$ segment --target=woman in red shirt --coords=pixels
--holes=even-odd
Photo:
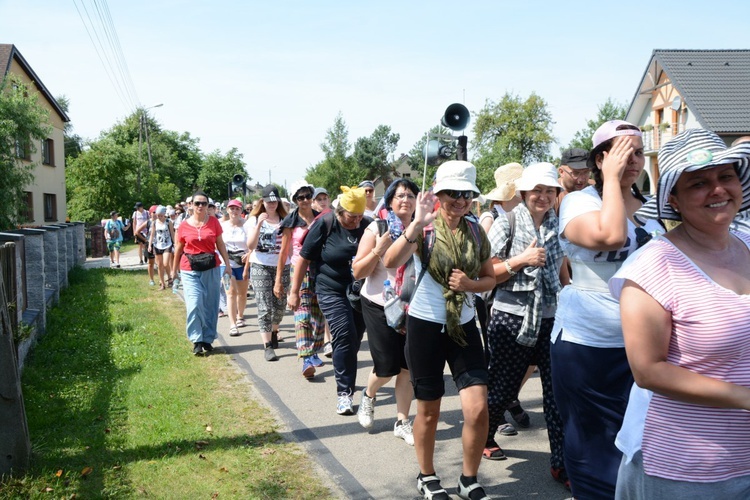
[[[207,214],[208,197],[203,191],[196,191],[193,196],[193,214],[181,224],[177,232],[172,275],[174,280],[178,269],[182,279],[187,320],[186,330],[188,338],[193,344],[193,354],[199,356],[213,351],[211,343],[216,339],[220,289],[217,285],[220,280],[219,262],[216,253],[217,248],[225,262],[230,262],[222,236],[222,229],[218,219]],[[227,265],[224,273],[230,275],[231,270]]]

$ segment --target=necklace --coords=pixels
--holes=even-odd
[[[202,241],[201,234],[202,227],[204,226],[207,220],[207,216],[201,221],[197,221],[195,222],[199,224],[196,226],[198,233],[198,241]]]

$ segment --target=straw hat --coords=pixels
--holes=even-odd
[[[494,173],[496,187],[484,196],[486,199],[494,201],[509,201],[516,195],[516,188],[515,181],[520,178],[523,173],[524,169],[522,165],[518,163],[508,163],[497,168]]]

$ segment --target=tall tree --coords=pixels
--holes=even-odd
[[[50,132],[48,112],[38,103],[36,92],[31,91],[16,75],[9,75],[0,80],[0,197],[3,201],[0,205],[0,230],[13,228],[21,222],[20,215],[26,210],[24,188],[34,182],[33,170],[34,164],[21,160],[21,157],[27,157],[36,150],[34,144],[46,138]]]
[[[356,162],[350,153],[351,147],[348,137],[348,129],[341,113],[339,112],[332,127],[326,131],[326,139],[320,146],[324,154],[324,159],[314,166],[307,169],[306,180],[317,187],[325,187],[334,199],[341,185],[355,185],[366,178],[366,172],[357,166]]]
[[[64,124],[64,148],[66,160],[67,162],[67,158],[75,158],[82,152],[84,144],[83,140],[79,135],[74,133],[72,122],[69,121]],[[61,109],[67,114],[69,113],[70,102],[68,96],[62,95],[55,98]]]
[[[391,132],[391,127],[384,125],[379,125],[370,136],[357,139],[354,148],[354,159],[359,169],[365,170],[365,176],[360,180],[381,180],[385,186],[389,186],[394,176],[395,168],[393,164],[394,160],[393,155],[398,145],[400,138],[399,134]]]
[[[536,162],[551,160],[550,148],[554,141],[552,130],[553,121],[544,99],[532,92],[526,100],[507,92],[499,102],[487,100],[484,107],[476,116],[474,128],[474,141],[471,145],[477,155],[473,161],[477,168],[477,182],[483,192],[494,187],[493,173],[498,166],[511,162],[518,162],[524,165]]]
[[[597,128],[606,121],[617,119],[624,119],[627,112],[626,104],[615,101],[610,97],[606,102],[598,107],[598,112],[596,118],[587,121],[587,127],[581,130],[577,131],[567,148],[581,148],[589,151],[593,148],[592,137]]]
[[[231,148],[226,154],[222,154],[218,149],[205,156],[202,167],[197,180],[198,187],[207,193],[213,198],[218,201],[225,200],[228,194],[228,186],[235,174],[241,174],[246,175],[245,164],[243,160],[243,154],[238,152],[237,148]]]

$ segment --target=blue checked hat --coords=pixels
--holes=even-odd
[[[704,129],[689,129],[679,134],[665,144],[658,153],[659,176],[657,193],[634,214],[639,218],[682,220],[680,214],[675,211],[668,202],[669,195],[682,173],[734,163],[738,164],[738,171],[743,193],[743,200],[740,210],[747,210],[750,206],[750,143],[744,143],[728,148],[722,139],[715,133]]]

